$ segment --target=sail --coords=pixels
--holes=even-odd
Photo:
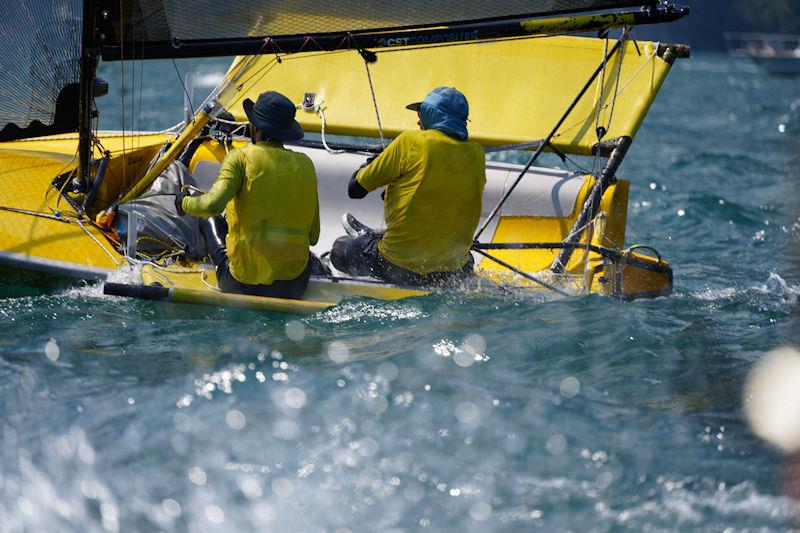
[[[87,129],[91,88],[80,97],[81,46],[87,47],[84,88],[89,88],[94,49],[106,60],[218,56],[392,46],[412,43],[423,44],[474,40],[532,33],[523,21],[533,18],[581,13],[616,12],[630,8],[621,25],[667,21],[682,17],[686,12],[654,0],[398,0],[340,0],[332,3],[315,0],[98,0],[19,0],[5,3],[0,13],[0,65],[4,74],[3,98],[0,102],[0,141],[78,130],[79,110],[84,108],[83,129]],[[597,27],[564,26],[556,18],[551,33],[593,30]],[[89,28],[84,28],[83,16],[96,18]]]
[[[378,116],[384,136],[393,138],[403,131],[417,128],[417,115],[404,107],[409,103],[421,100],[436,86],[454,86],[466,95],[470,103],[469,137],[487,147],[531,143],[544,139],[569,107],[615,42],[583,37],[558,36],[548,38],[520,39],[428,48],[408,48],[377,53],[377,62],[370,65],[368,77],[364,59],[355,51],[326,54],[304,53],[287,56],[279,63],[271,56],[259,56],[253,59],[235,87],[238,92],[221,103],[239,120],[247,121],[241,105],[245,98],[255,99],[264,90],[278,90],[300,105],[305,99],[320,107],[321,113],[298,110],[297,119],[308,132],[321,132],[324,118],[326,133],[375,138],[379,136]],[[605,128],[602,142],[626,136],[633,138],[670,69],[670,63],[663,57],[664,47],[648,41],[628,41],[607,62],[604,76],[600,74],[576,105],[553,137],[552,146],[565,153],[587,155],[598,142],[597,127]]]
[[[251,54],[260,50],[294,52],[300,47],[304,49],[329,49],[374,46],[373,42],[360,43],[348,42],[357,38],[358,33],[438,27],[448,30],[452,25],[609,10],[656,5],[654,0],[406,0],[391,2],[384,0],[339,0],[335,2],[321,2],[317,0],[237,0],[233,1],[197,0],[187,4],[186,0],[126,0],[121,3],[115,0],[102,0],[99,6],[108,13],[103,50],[104,60]],[[460,35],[456,32],[440,36],[446,41],[476,39],[470,34]],[[284,45],[279,40],[288,36],[299,36],[299,40]]]
[[[3,74],[3,96],[0,100],[0,141],[74,131],[78,130],[78,109],[83,2],[79,0],[17,0],[4,3],[0,15],[0,70]]]

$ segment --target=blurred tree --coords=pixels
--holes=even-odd
[[[678,4],[688,5],[692,11],[689,16],[675,23],[640,27],[634,33],[640,38],[689,43],[697,50],[725,50],[724,32],[763,32],[800,34],[800,0],[671,0]]]
[[[735,9],[738,16],[742,18],[746,25],[757,31],[788,33],[800,31],[800,3],[796,0],[736,0]]]

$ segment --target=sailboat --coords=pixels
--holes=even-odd
[[[267,90],[278,90],[297,103],[299,123],[315,136],[288,147],[310,156],[317,169],[322,232],[314,251],[322,257],[342,231],[339,221],[347,211],[369,226],[381,227],[383,208],[379,198],[350,201],[345,188],[351,172],[400,133],[416,127],[416,116],[404,108],[436,86],[455,86],[470,99],[470,136],[487,150],[487,177],[482,216],[472,249],[476,262],[475,290],[492,285],[568,295],[597,293],[625,300],[672,293],[672,267],[653,247],[625,244],[629,182],[615,175],[675,60],[689,56],[688,46],[635,40],[632,32],[637,25],[673,22],[689,13],[687,8],[662,1],[603,0],[421,1],[390,3],[379,0],[354,0],[323,4],[296,0],[200,1],[188,6],[176,1],[22,0],[6,10],[2,62],[7,73],[0,117],[0,269],[4,274],[32,271],[72,278],[104,281],[107,294],[298,313],[316,312],[350,297],[393,299],[426,294],[426,288],[398,287],[367,278],[350,278],[338,273],[313,278],[301,301],[226,294],[217,289],[214,271],[197,242],[192,223],[169,210],[176,187],[187,185],[207,191],[227,151],[248,141],[242,102]],[[98,132],[95,100],[108,92],[108,84],[96,77],[98,62],[236,56],[225,76],[191,119],[170,132]],[[556,154],[567,168],[537,166],[544,152]],[[522,163],[500,162],[493,153],[518,153]],[[112,283],[122,271],[134,271],[134,282]],[[591,169],[573,162],[577,156],[590,162]]]
[[[743,58],[753,61],[770,74],[781,76],[795,76],[800,75],[800,35],[777,34],[767,33],[748,33],[726,32],[724,35],[730,56],[737,58]]]

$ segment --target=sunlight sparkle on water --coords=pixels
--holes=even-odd
[[[560,385],[560,391],[561,395],[565,398],[572,398],[579,394],[580,390],[580,383],[578,379],[572,376],[570,376],[563,379]]]
[[[547,441],[545,446],[548,452],[554,455],[558,455],[566,451],[567,445],[566,438],[560,434],[556,434],[549,437]]]
[[[455,415],[459,422],[465,425],[474,425],[480,418],[480,410],[475,404],[468,402],[462,402],[455,408]]]
[[[475,334],[469,334],[460,346],[456,346],[454,342],[448,339],[442,339],[434,343],[432,346],[434,353],[443,357],[452,357],[453,361],[459,366],[463,368],[467,368],[478,362],[483,362],[489,359],[483,352],[486,345],[485,341],[482,336]]]
[[[199,467],[193,467],[189,469],[188,474],[190,481],[196,485],[201,486],[206,484],[207,478],[205,471]]]
[[[173,518],[177,518],[181,516],[182,512],[181,506],[176,500],[169,498],[162,500],[162,508],[164,512],[168,517]]]
[[[288,338],[296,342],[300,342],[304,340],[306,335],[305,325],[300,321],[296,320],[287,323],[285,327],[285,331]]]
[[[263,496],[261,485],[257,479],[248,475],[238,476],[236,483],[239,489],[245,497],[251,500],[255,500]]]
[[[349,350],[346,344],[343,343],[343,342],[337,341],[329,343],[327,352],[329,357],[332,362],[337,363],[342,363],[347,361],[349,357]]]
[[[226,422],[229,427],[234,430],[238,431],[243,429],[246,427],[247,423],[245,415],[240,411],[234,409],[229,411],[226,415]]]
[[[750,373],[745,384],[744,401],[744,408],[747,419],[753,430],[759,436],[788,453],[800,450],[800,402],[798,402],[798,391],[800,391],[800,352],[791,347],[783,347],[769,353],[757,363]]]
[[[489,519],[492,513],[492,506],[485,502],[478,502],[470,507],[469,513],[472,519],[479,522],[483,522]]]
[[[399,370],[397,366],[390,362],[385,362],[378,366],[378,374],[384,381],[389,382],[393,381],[397,378],[399,374]]]
[[[50,361],[54,362],[59,359],[60,353],[60,349],[56,341],[51,338],[46,344],[44,348],[45,355]]]
[[[274,479],[271,483],[271,487],[274,493],[278,496],[282,498],[286,498],[292,495],[294,488],[291,481],[286,478],[281,477]]]
[[[306,395],[302,389],[296,388],[290,388],[285,392],[284,399],[287,406],[293,409],[301,409],[306,403]]]
[[[209,505],[205,507],[204,513],[206,518],[209,522],[215,524],[219,524],[223,523],[225,519],[223,510],[219,506],[215,505]]]

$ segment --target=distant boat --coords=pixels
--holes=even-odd
[[[771,34],[767,33],[724,33],[729,52],[734,57],[749,58],[758,64],[766,71],[771,74],[782,75],[800,75],[800,35]]]

